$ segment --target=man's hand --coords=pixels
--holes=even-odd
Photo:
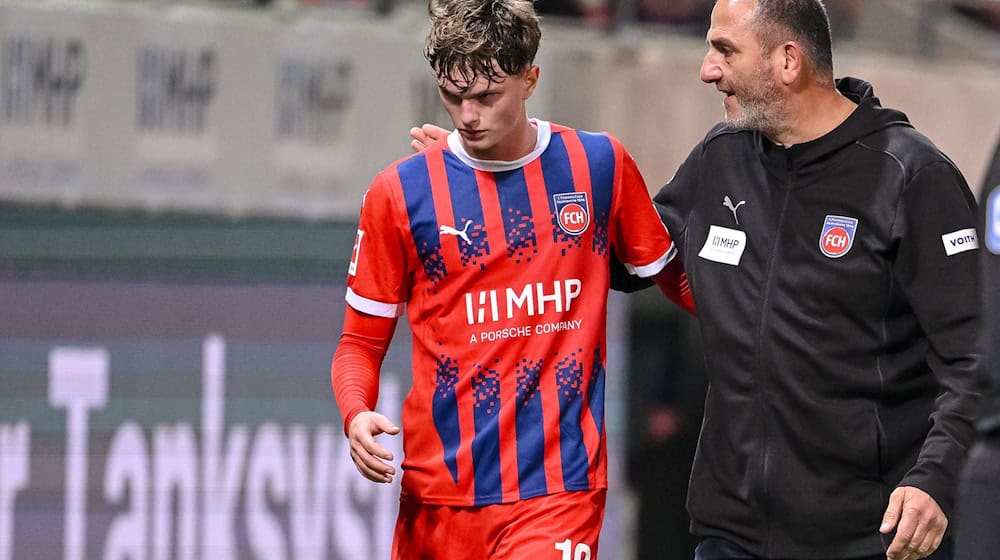
[[[915,487],[900,487],[893,490],[879,531],[884,534],[888,534],[898,527],[896,534],[887,551],[887,560],[915,560],[927,557],[937,549],[941,542],[948,524],[948,519],[936,502],[929,494]]]
[[[425,124],[420,127],[414,127],[410,129],[410,134],[412,138],[410,145],[414,152],[420,152],[436,141],[448,135],[448,131],[442,128],[432,124]]]
[[[358,413],[350,423],[348,435],[350,446],[351,457],[359,472],[370,481],[381,483],[390,483],[395,472],[394,468],[382,461],[393,461],[393,456],[389,451],[376,443],[374,437],[383,433],[394,435],[400,433],[400,428],[396,426],[384,416],[371,411]]]

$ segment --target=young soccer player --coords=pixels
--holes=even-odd
[[[379,370],[398,317],[406,311],[413,337],[413,386],[403,405],[404,450],[402,491],[392,553],[394,559],[596,559],[607,485],[604,404],[607,302],[610,260],[616,257],[635,275],[654,278],[663,291],[690,310],[693,306],[672,243],[653,206],[635,163],[615,137],[580,131],[526,116],[525,104],[538,84],[539,68],[533,64],[541,33],[531,0],[433,0],[430,6],[431,26],[425,50],[455,130],[422,152],[391,165],[376,176],[364,198],[349,276],[344,331],[333,360],[331,377],[355,464],[362,475],[375,482],[392,481],[392,457],[373,437],[401,430],[376,411]]]

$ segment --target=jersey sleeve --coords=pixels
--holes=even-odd
[[[609,229],[610,238],[616,256],[630,274],[644,278],[656,275],[676,256],[676,249],[651,200],[644,181],[633,158],[615,138],[611,140],[619,162],[612,204],[612,219]]]
[[[346,300],[351,307],[366,314],[394,319],[400,316],[409,297],[409,290],[403,230],[403,218],[393,198],[393,185],[388,176],[395,171],[391,169],[381,172],[373,181],[363,199],[359,223],[348,271]]]
[[[688,214],[698,187],[701,164],[701,154],[708,137],[718,132],[718,126],[706,135],[706,140],[698,143],[677,171],[653,198],[654,205],[663,224],[665,224],[671,239],[680,253],[685,244]],[[627,268],[613,260],[611,270],[611,289],[629,293],[652,286],[652,282],[629,274]]]
[[[345,435],[349,435],[349,427],[351,422],[359,413],[374,409],[378,399],[379,387],[379,373],[396,325],[396,320],[362,314],[349,307],[345,311],[344,328],[331,365],[331,381],[335,398],[342,416]]]

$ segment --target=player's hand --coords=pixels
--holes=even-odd
[[[896,488],[891,495],[880,529],[880,533],[887,534],[896,529],[896,534],[887,551],[887,560],[915,560],[927,557],[939,547],[948,524],[948,519],[936,502],[929,494],[917,488],[907,486]]]
[[[351,457],[359,472],[366,478],[374,482],[383,483],[390,483],[395,472],[395,468],[384,462],[393,460],[392,454],[386,449],[376,443],[375,436],[384,433],[394,436],[400,432],[400,428],[396,426],[383,415],[370,411],[358,413],[351,421],[348,432]]]
[[[412,138],[410,145],[414,152],[419,153],[436,141],[447,136],[448,131],[442,128],[432,124],[425,124],[420,127],[414,127],[410,129],[410,134]]]

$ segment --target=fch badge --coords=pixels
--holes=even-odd
[[[858,219],[842,216],[826,215],[819,241],[819,248],[824,255],[831,258],[838,258],[844,256],[852,247],[858,223]]]
[[[578,235],[584,232],[589,225],[590,221],[588,198],[586,192],[554,193],[553,198],[555,209],[556,220],[560,228],[565,232],[572,235]]]

